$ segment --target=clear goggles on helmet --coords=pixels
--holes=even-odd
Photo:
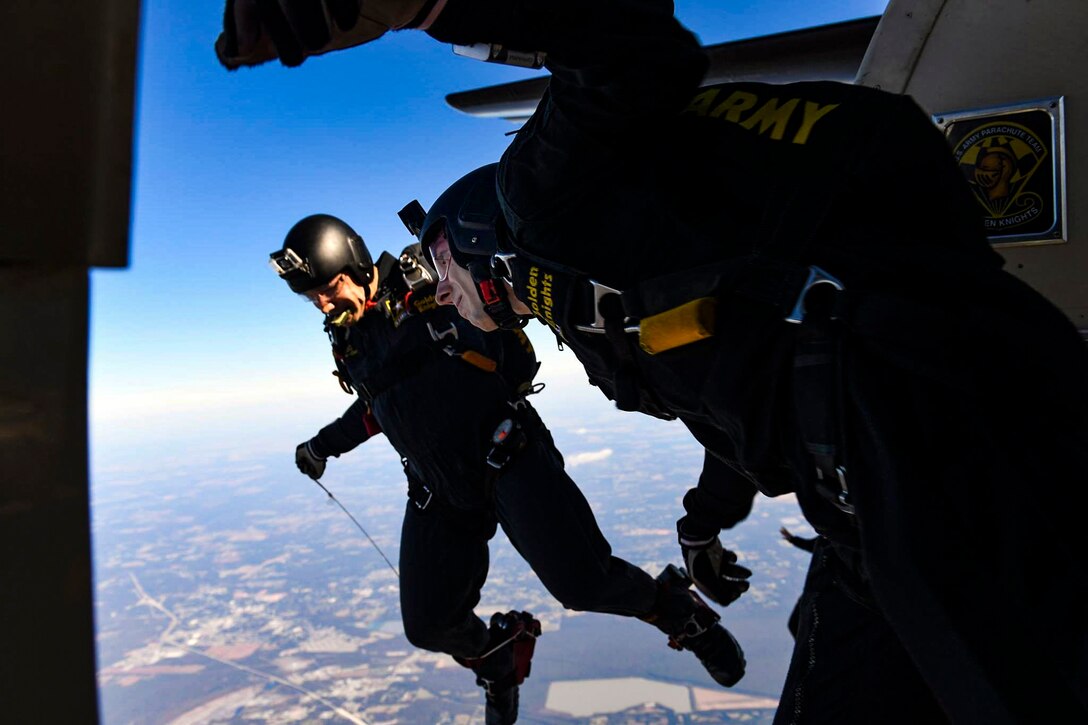
[[[309,274],[309,269],[303,260],[294,250],[288,248],[271,253],[269,259],[269,266],[281,277],[297,272],[301,272],[305,274]]]
[[[489,261],[489,266],[493,278],[510,280],[513,276],[511,261],[517,258],[515,253],[499,253],[493,255]],[[447,279],[451,265],[455,263],[450,252],[446,252],[436,257],[432,252],[432,259],[440,281]]]
[[[342,273],[337,275],[327,283],[301,293],[305,297],[311,301],[316,302],[323,298],[331,298],[337,296],[347,277]]]
[[[453,262],[451,253],[448,250],[440,255],[432,256],[435,268],[438,275],[438,281],[445,281],[448,277],[451,266]]]
[[[453,264],[452,253],[451,247],[452,243],[445,229],[443,227],[428,245],[431,259],[437,274],[439,282],[444,281],[448,278],[451,265]],[[446,245],[446,250],[440,255],[436,254],[435,248],[444,242]]]

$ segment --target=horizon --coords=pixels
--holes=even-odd
[[[100,707],[104,722],[198,714],[222,699],[247,709],[263,692],[243,670],[216,669],[239,658],[265,679],[297,651],[339,653],[364,670],[374,663],[430,662],[417,682],[441,693],[449,660],[413,650],[400,633],[395,593],[367,582],[388,578],[386,566],[312,481],[295,470],[294,448],[351,405],[335,380],[321,314],[268,270],[267,258],[296,220],[319,211],[339,216],[363,236],[374,258],[412,243],[395,212],[413,198],[428,206],[454,179],[500,157],[517,125],[459,114],[444,103],[445,94],[539,76],[541,72],[465,60],[421,33],[391,33],[371,46],[309,59],[297,70],[270,65],[227,73],[216,61],[211,45],[219,30],[222,0],[144,2],[140,31],[129,270],[92,269],[89,368],[90,478]],[[479,608],[530,607],[552,626],[522,700],[527,718],[555,691],[556,702],[573,701],[567,685],[632,673],[672,684],[657,688],[708,710],[723,706],[766,710],[784,677],[790,647],[785,618],[800,588],[809,556],[780,540],[778,526],[810,533],[792,495],[757,501],[747,524],[730,532],[731,545],[759,575],[748,595],[728,612],[730,624],[753,654],[746,686],[718,693],[694,659],[659,657],[666,643],[629,619],[563,611],[500,532],[491,543],[491,574]],[[544,391],[532,399],[616,551],[653,574],[678,555],[674,528],[684,490],[698,480],[703,451],[682,426],[619,411],[593,386],[571,352],[560,352],[550,331],[536,322],[525,328],[537,351]],[[676,15],[708,45],[879,15],[886,2],[855,0],[816,7],[801,0],[745,1],[722,8],[707,0],[679,0]],[[382,435],[331,464],[323,480],[395,562],[405,486],[398,455]],[[340,627],[350,652],[320,649],[319,636],[297,639],[287,629]],[[471,708],[479,697],[472,680],[455,670],[448,686],[465,689]],[[341,673],[344,702],[366,700]],[[374,676],[362,682],[397,693],[398,681]],[[350,591],[354,598],[343,615],[326,608]],[[631,661],[611,662],[602,655],[617,648]],[[176,624],[184,639],[166,637]]]
[[[428,205],[448,184],[472,168],[497,159],[517,126],[502,120],[474,118],[447,107],[444,94],[541,75],[543,73],[454,57],[450,48],[416,32],[391,33],[368,47],[312,58],[296,70],[270,65],[228,73],[217,64],[211,45],[219,29],[222,1],[144,3],[139,48],[130,268],[92,270],[89,384],[92,460],[124,454],[128,447],[160,446],[229,435],[248,423],[251,435],[277,446],[338,414],[347,402],[329,376],[331,363],[319,313],[290,295],[267,267],[267,254],[280,245],[284,233],[298,218],[322,211],[341,217],[362,235],[376,258],[381,251],[397,252],[412,241],[395,214],[413,197]],[[885,2],[857,0],[816,7],[799,0],[731,3],[726,9],[705,0],[678,1],[676,15],[707,45],[880,14]],[[559,355],[549,331],[534,323],[527,328],[543,363],[540,379],[595,408],[611,405],[588,385],[571,354]]]

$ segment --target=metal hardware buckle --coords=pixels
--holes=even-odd
[[[841,292],[846,288],[839,280],[817,266],[810,266],[807,279],[790,313],[784,318],[787,323],[802,324],[806,313],[804,302],[809,290],[821,284],[828,284]]]
[[[494,680],[488,680],[481,677],[477,677],[476,682],[484,691],[486,696],[495,696],[497,693],[495,689],[497,682]]]
[[[836,506],[846,514],[855,515],[855,509],[850,500],[850,493],[847,485],[846,476],[846,470],[844,466],[840,465],[835,467],[835,473],[840,490],[836,495],[838,502]],[[818,466],[816,469],[817,479],[821,481],[826,480],[823,472]]]
[[[426,494],[426,500],[421,503],[410,497],[412,504],[420,511],[426,510],[433,498],[433,492],[429,487],[421,483],[420,487]]]
[[[715,616],[706,623],[699,622],[699,612],[697,611],[691,615],[688,619],[681,623],[677,632],[669,637],[668,643],[671,648],[681,650],[686,648],[684,643],[705,633],[720,619]]]
[[[681,635],[683,639],[688,639],[696,637],[706,632],[708,628],[698,621],[697,617],[694,613],[689,619],[682,624],[682,633]]]
[[[448,329],[444,330],[440,333],[436,330],[431,322],[427,322],[427,328],[433,340],[437,342],[451,334],[455,340],[459,340],[459,331],[455,324],[451,322]]]
[[[406,253],[399,258],[400,270],[409,290],[413,291],[433,283],[434,280],[429,270]]]
[[[512,270],[510,262],[517,257],[516,253],[504,252],[497,252],[491,257],[490,264],[492,275],[507,281],[512,280]]]
[[[588,280],[593,289],[593,303],[594,321],[588,325],[575,325],[576,330],[593,334],[602,334],[606,333],[605,320],[600,310],[600,302],[607,294],[623,295],[619,290],[600,283],[592,279]],[[624,333],[639,333],[639,327],[637,323],[632,325],[628,324],[633,318],[626,317],[624,321],[625,325],[623,329]]]

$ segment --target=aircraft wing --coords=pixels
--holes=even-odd
[[[813,80],[853,81],[879,21],[878,15],[838,23],[707,46],[711,64],[703,83],[751,81],[778,83]],[[445,99],[454,109],[479,117],[497,117],[521,123],[532,114],[547,84],[547,76],[517,82],[492,86],[449,94]]]

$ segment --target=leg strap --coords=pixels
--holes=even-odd
[[[793,369],[793,386],[798,427],[806,450],[814,464],[818,492],[840,510],[851,515],[855,513],[848,488],[843,446],[843,430],[841,328],[835,314],[835,305],[842,292],[821,284],[820,292],[806,296],[804,315],[797,331]]]

